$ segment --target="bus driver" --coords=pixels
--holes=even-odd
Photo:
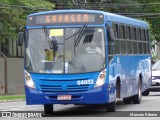
[[[94,41],[93,40],[85,50],[86,53],[97,53],[101,55],[102,54],[102,50],[98,47],[97,46],[96,42]]]

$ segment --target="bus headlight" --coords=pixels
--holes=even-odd
[[[25,82],[28,87],[33,88],[35,89],[35,85],[32,79],[30,74],[26,71],[25,72]]]
[[[106,76],[106,69],[104,70],[100,73],[96,82],[95,88],[96,87],[102,86],[105,82]]]
[[[152,75],[152,80],[155,80],[157,78],[153,76]]]

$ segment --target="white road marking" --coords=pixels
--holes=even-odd
[[[24,111],[29,110],[40,109],[42,107],[39,105],[33,105],[35,106],[30,106],[20,107],[16,107],[16,106],[6,109],[6,108],[3,110],[1,111],[11,111],[22,110],[26,110]]]

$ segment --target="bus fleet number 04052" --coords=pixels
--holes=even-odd
[[[86,80],[79,80],[77,81],[77,85],[83,85],[94,84],[94,80],[93,79],[90,79]]]

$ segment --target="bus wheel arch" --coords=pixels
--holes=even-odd
[[[139,77],[139,79],[141,82],[142,85],[142,74],[140,72]]]
[[[138,84],[142,85],[141,86],[141,92],[140,90],[141,94],[141,98],[142,97],[142,93],[143,83],[143,77],[141,73],[140,73],[138,81]],[[140,83],[139,84],[139,82],[140,82]]]
[[[142,92],[143,97],[144,96],[148,96],[150,92],[149,88],[147,89],[143,91]],[[140,77],[142,81],[142,75],[140,73]],[[143,80],[142,82],[142,87],[143,85]]]
[[[133,96],[133,104],[140,104],[142,99],[142,75],[140,73],[138,80],[138,93],[137,94]]]
[[[110,112],[115,112],[116,110],[116,104],[117,100],[116,99],[117,97],[120,98],[120,88],[121,86],[120,77],[117,77],[115,87],[115,101],[113,101],[109,103],[108,102],[105,106],[107,111]]]
[[[117,77],[116,84],[115,88],[116,86],[116,97],[119,98],[120,98],[121,86],[121,84],[120,77]]]

